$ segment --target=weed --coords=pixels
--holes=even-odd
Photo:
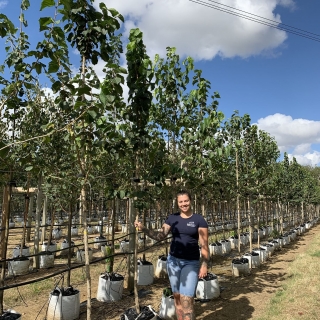
[[[311,254],[310,255],[310,256],[315,257],[320,257],[320,251],[317,251]]]

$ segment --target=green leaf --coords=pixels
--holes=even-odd
[[[49,7],[53,7],[55,5],[55,1],[53,0],[42,0],[41,6],[40,9],[41,12],[44,8]]]
[[[102,104],[105,106],[107,102],[106,96],[102,91],[99,95],[99,98]]]
[[[123,199],[125,197],[126,193],[124,190],[120,190],[119,195],[120,195],[120,199]]]
[[[33,168],[33,166],[29,166],[25,168],[25,172],[26,170],[27,172],[32,170]]]
[[[38,62],[34,62],[32,66],[34,67],[32,68],[36,68],[35,69],[37,73],[37,74],[41,74],[42,68],[42,64]]]
[[[48,29],[47,26],[49,24],[53,22],[53,19],[50,17],[42,17],[39,19],[40,31],[43,31]]]
[[[91,114],[90,115],[94,120],[97,116],[97,113],[93,110],[91,109],[87,111],[89,113],[87,114]]]
[[[50,61],[49,64],[48,73],[56,73],[59,69],[59,63],[58,65],[57,61]]]
[[[108,103],[113,103],[115,99],[115,96],[110,95],[106,95],[106,99]]]
[[[21,9],[23,10],[27,10],[29,8],[30,4],[29,0],[22,0],[21,5]]]
[[[55,93],[59,91],[62,85],[63,84],[59,81],[57,81],[53,83],[52,88],[53,92]]]
[[[110,13],[111,13],[113,17],[118,15],[119,13],[116,9],[112,8],[110,8],[108,9]]]
[[[90,95],[91,91],[91,88],[87,86],[85,86],[78,89],[78,95],[80,96],[85,94]]]
[[[78,109],[82,106],[86,105],[85,102],[81,101],[77,101],[74,105],[74,109]]]

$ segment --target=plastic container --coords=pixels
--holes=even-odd
[[[19,256],[21,256],[21,248],[22,247],[18,246],[13,249],[13,258],[15,258]],[[24,246],[22,250],[22,256],[29,256],[30,254],[30,248],[26,246]]]
[[[232,272],[233,276],[238,277],[242,275],[246,275],[250,274],[249,261],[247,258],[241,258],[239,259],[233,259],[232,262]]]
[[[77,262],[82,263],[86,262],[85,261],[85,250],[83,249],[79,249],[76,254],[76,258]],[[89,255],[89,262],[91,262],[93,257],[93,252],[91,248],[90,247],[88,251]]]
[[[26,257],[18,257],[11,261],[8,261],[8,275],[15,275],[13,276],[26,274],[29,272],[30,260]]]
[[[212,273],[208,273],[206,277],[198,280],[198,282],[196,290],[196,298],[204,300],[216,298],[220,296],[220,289],[217,276],[216,275]]]
[[[39,253],[40,257],[40,268],[43,269],[54,267],[54,254],[52,252],[48,251],[43,251]]]
[[[101,275],[100,274],[98,286],[97,295],[96,297],[98,301],[106,302],[107,301],[117,301],[121,300],[122,296],[123,290],[124,277],[122,275],[115,273],[106,273]]]
[[[57,287],[57,288],[50,293],[49,298],[49,302],[46,320],[74,320],[79,318],[80,312],[80,292],[77,290],[75,290],[71,287],[66,289],[62,288],[61,289]]]
[[[168,277],[167,268],[167,256],[163,255],[161,255],[157,261],[157,263],[155,271],[155,277],[160,278],[166,278]]]
[[[138,267],[137,284],[140,285],[149,285],[153,283],[154,279],[154,267],[151,262],[144,260],[138,259],[137,264],[138,262]]]

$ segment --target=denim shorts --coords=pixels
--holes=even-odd
[[[200,267],[200,260],[191,260],[181,259],[168,255],[167,260],[167,269],[171,287],[173,293],[179,293],[182,295],[190,297],[194,297],[199,277],[198,276],[199,271]]]

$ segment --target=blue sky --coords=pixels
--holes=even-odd
[[[166,46],[177,47],[177,52],[182,57],[190,55],[196,60],[196,67],[203,70],[203,75],[211,82],[213,91],[218,91],[221,96],[219,109],[229,118],[235,109],[242,115],[246,113],[250,115],[253,123],[257,123],[259,127],[274,136],[282,152],[286,151],[297,158],[298,162],[305,165],[319,165],[320,161],[320,43],[320,1],[316,0],[218,0],[222,4],[319,35],[318,42],[272,28],[186,0],[104,0],[108,8],[117,8],[126,18],[123,28],[125,39],[131,28],[138,27],[143,31],[148,52],[152,59],[157,52],[164,57]],[[40,0],[31,0],[31,7],[26,17],[30,27],[28,34],[33,34],[30,40],[37,41],[38,23]],[[15,24],[18,24],[19,9],[18,0],[0,0],[0,12],[9,16]],[[218,5],[210,0],[200,0],[204,3]],[[73,55],[75,67],[78,63],[78,55]],[[5,53],[0,51],[0,60],[3,61]],[[94,3],[98,8],[98,0]]]

